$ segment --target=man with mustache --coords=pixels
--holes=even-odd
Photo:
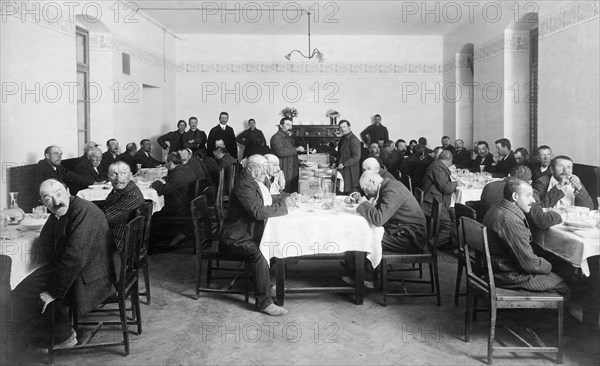
[[[135,183],[131,180],[132,174],[129,165],[122,161],[118,161],[108,166],[108,179],[114,188],[109,194],[104,202],[100,206],[106,217],[112,236],[119,251],[122,250],[125,244],[126,226],[129,221],[134,218],[136,209],[144,203],[144,198],[142,193]]]
[[[587,207],[593,211],[593,201],[578,177],[572,174],[573,168],[573,161],[569,156],[560,155],[551,160],[550,168],[553,175],[544,175],[537,179],[533,184],[533,189],[538,193],[542,206],[546,208],[566,207],[574,205],[576,206]]]
[[[16,318],[21,329],[30,330],[34,333],[24,332],[32,343],[47,342],[49,335],[47,335],[48,315],[47,306],[53,302],[57,305],[55,323],[55,343],[60,347],[72,347],[77,343],[76,334],[61,306],[67,294],[74,301],[77,315],[81,317],[97,306],[114,292],[113,284],[116,280],[120,264],[107,222],[101,210],[93,203],[74,196],[70,196],[63,184],[55,179],[49,179],[41,183],[39,193],[42,200],[51,213],[40,234],[39,241],[45,265],[34,272],[22,281],[11,293]]]
[[[488,229],[488,235],[490,254],[493,259],[492,264],[496,286],[501,288],[539,292],[555,292],[565,297],[569,296],[570,290],[561,277],[552,271],[552,265],[545,259],[537,256],[534,252],[531,245],[531,234],[525,214],[529,213],[534,202],[533,189],[528,183],[517,178],[511,178],[505,184],[502,202],[491,207],[483,219],[483,223]]]

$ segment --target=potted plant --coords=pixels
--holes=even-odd
[[[341,114],[337,111],[332,109],[329,109],[326,113],[326,118],[327,116],[330,120],[330,124],[332,125],[336,125],[337,124],[337,120],[340,115]]]

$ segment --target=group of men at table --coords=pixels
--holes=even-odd
[[[39,331],[46,323],[44,310],[49,303],[62,300],[70,293],[75,301],[78,314],[83,315],[95,307],[112,292],[119,266],[119,251],[124,245],[125,225],[143,202],[141,191],[132,180],[131,165],[118,159],[107,166],[107,177],[113,188],[106,201],[97,205],[70,195],[66,187],[78,180],[60,168],[61,150],[54,145],[45,151],[46,159],[39,162],[50,166],[51,170],[40,184],[40,197],[52,214],[41,232],[40,243],[45,253],[46,265],[29,276],[12,291],[19,321],[30,324]],[[541,175],[532,184],[532,169],[523,164],[513,164],[508,171],[510,177],[486,185],[482,194],[483,222],[490,231],[490,244],[497,287],[534,291],[554,291],[568,297],[569,289],[563,279],[568,277],[573,268],[562,266],[552,258],[548,260],[532,246],[530,227],[544,229],[561,222],[560,215],[552,211],[544,212],[543,207],[577,205],[593,208],[593,202],[578,178],[572,174],[572,160],[566,156],[549,156],[540,154]],[[381,243],[383,251],[414,253],[432,250],[427,245],[426,216],[430,216],[433,200],[437,199],[443,206],[443,219],[449,234],[452,212],[449,207],[451,196],[458,184],[452,180],[448,167],[453,163],[454,155],[450,148],[443,149],[426,170],[422,187],[425,193],[423,203],[418,202],[410,191],[386,169],[381,159],[374,155],[366,159],[359,165],[360,159],[355,150],[357,138],[352,135],[350,122],[342,119],[339,123],[341,137],[338,147],[337,167],[347,182],[345,192],[358,203],[357,212],[373,226],[382,226],[385,232]],[[288,310],[273,304],[268,262],[258,248],[267,218],[285,215],[296,206],[295,200],[284,190],[289,189],[286,165],[297,164],[299,148],[295,148],[289,133],[293,122],[288,118],[282,118],[277,132],[270,141],[284,147],[288,160],[279,156],[255,154],[250,155],[231,192],[219,244],[220,249],[242,255],[250,265],[257,310],[270,315],[284,315]],[[189,196],[180,192],[198,177],[191,165],[202,161],[186,148],[177,152],[168,145],[170,151],[167,156],[168,177],[163,181],[155,181],[151,186],[166,195],[165,208],[152,217],[153,235],[159,235],[160,218],[183,214],[178,211],[189,204]],[[76,336],[63,312],[57,311],[56,343],[68,346],[76,343]],[[97,170],[103,159],[88,150],[89,160]],[[373,287],[374,270],[367,261],[367,287]],[[506,153],[499,148],[499,155],[506,157],[491,164],[496,170],[513,151]],[[475,159],[485,159],[481,149]],[[450,234],[443,240],[450,241]],[[540,151],[550,150],[544,146]]]

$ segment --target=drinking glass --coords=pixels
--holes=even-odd
[[[456,172],[459,179],[462,178],[462,177],[464,173],[465,172],[461,169],[457,169]]]
[[[479,165],[480,171],[482,174],[484,171],[485,165]]]

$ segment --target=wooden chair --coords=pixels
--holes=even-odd
[[[423,206],[424,195],[424,191],[421,188],[415,187],[413,191],[413,195],[421,207]]]
[[[219,173],[219,182],[216,191],[216,205],[218,210],[221,215],[223,215],[223,200],[224,192],[225,176],[225,172],[222,168]],[[220,217],[223,218],[223,216]]]
[[[213,226],[209,213],[206,196],[202,195],[190,202],[195,235],[197,262],[196,299],[198,299],[201,292],[211,292],[228,293],[245,294],[245,303],[249,303],[249,281],[250,277],[249,268],[243,257],[232,253],[224,253],[219,250],[218,246],[219,240],[219,235],[213,236]],[[213,269],[224,271],[231,270],[238,273],[242,272],[243,275],[246,280],[245,288],[243,292],[233,290],[236,281],[239,276],[236,276],[227,289],[218,289],[210,288],[211,274]],[[225,268],[221,267],[215,268],[212,267],[212,261],[231,261],[243,263],[244,269],[241,271],[236,268]],[[206,287],[202,287],[201,282],[203,261],[208,261],[207,279],[207,283]],[[231,277],[226,278],[231,280]]]
[[[84,340],[74,347],[66,348],[57,348],[54,344],[54,322],[56,309],[53,302],[47,307],[51,310],[49,327],[50,331],[50,341],[48,346],[49,364],[54,364],[54,351],[69,351],[81,349],[99,348],[123,345],[125,356],[129,355],[129,334],[128,325],[133,324],[137,326],[137,334],[142,334],[142,325],[139,298],[138,276],[140,265],[139,261],[141,248],[143,244],[144,224],[144,217],[138,216],[127,224],[126,233],[126,242],[121,255],[121,267],[119,280],[116,285],[117,293],[109,297],[95,312],[113,312],[117,309],[106,309],[104,305],[118,303],[119,321],[78,321],[78,317],[73,304],[69,304],[70,312],[73,319],[73,327],[77,330],[78,325],[95,325],[95,327]],[[115,342],[89,343],[104,325],[120,325],[123,336],[123,341]],[[126,302],[127,298],[131,299],[132,320],[128,320]]]
[[[208,187],[213,186],[213,182],[211,178],[209,177],[204,177],[206,178],[201,178],[197,179],[195,183],[194,195],[193,199],[201,195],[204,189]]]
[[[477,200],[478,201],[467,201],[466,200],[465,205],[475,211],[476,215],[476,218],[475,218],[478,222],[482,222],[483,221],[483,217],[481,207],[481,201]],[[458,217],[457,220],[458,222]]]
[[[465,261],[463,245],[464,240],[462,236],[460,225],[460,217],[467,217],[471,219],[476,219],[477,217],[475,210],[465,205],[458,203],[456,203],[454,207],[455,208],[456,228],[457,226],[458,239],[459,247],[457,251],[457,255],[458,259],[456,280],[455,286],[454,301],[455,306],[459,306],[458,305],[459,296],[465,296],[467,292],[463,293],[460,293],[460,288],[461,286],[463,269],[465,266]]]
[[[563,340],[563,325],[564,303],[563,297],[555,293],[546,293],[510,290],[495,287],[494,277],[488,243],[486,227],[471,218],[461,217],[461,225],[463,233],[467,275],[467,304],[465,318],[465,341],[469,342],[472,329],[473,313],[476,309],[473,305],[476,298],[480,297],[488,300],[490,304],[490,325],[488,338],[487,357],[488,364],[493,364],[493,354],[495,350],[501,350],[511,352],[544,353],[556,353],[556,363],[562,364]],[[509,346],[505,347],[495,346],[494,342],[497,316],[497,309],[512,309],[519,310],[529,308],[557,309],[558,321],[558,347],[533,346],[511,329],[505,327],[509,332],[526,345],[526,347]]]
[[[413,190],[412,180],[410,176],[411,175],[402,175],[400,180],[409,190],[412,194]]]
[[[146,202],[136,210],[136,216],[142,216],[144,219],[144,223],[143,244],[140,250],[140,265],[141,269],[142,269],[145,287],[145,291],[139,294],[142,296],[146,296],[146,303],[149,305],[151,302],[151,297],[149,273],[148,263],[149,261],[149,255],[148,251],[150,232],[152,211],[153,209],[153,202],[150,200],[146,200]]]
[[[10,256],[4,255],[0,255],[0,324],[4,330],[10,325],[11,319],[13,319],[11,301],[11,287],[10,283],[12,264],[12,260]],[[5,365],[14,364],[15,348],[15,336],[6,334],[1,337],[0,358],[0,364]]]
[[[441,305],[438,268],[437,253],[438,240],[440,228],[440,223],[439,218],[442,207],[436,198],[432,205],[432,215],[428,227],[428,235],[424,253],[413,253],[383,252],[381,265],[382,271],[382,282],[383,306],[387,306],[387,296],[435,296],[437,300],[437,306]],[[388,265],[393,262],[396,263],[425,263],[429,264],[429,268],[430,280],[409,280],[388,278]],[[431,292],[408,293],[407,289],[405,288],[404,283],[413,283],[430,284],[431,288]],[[388,282],[398,282],[402,283],[403,291],[396,293],[388,292]]]

